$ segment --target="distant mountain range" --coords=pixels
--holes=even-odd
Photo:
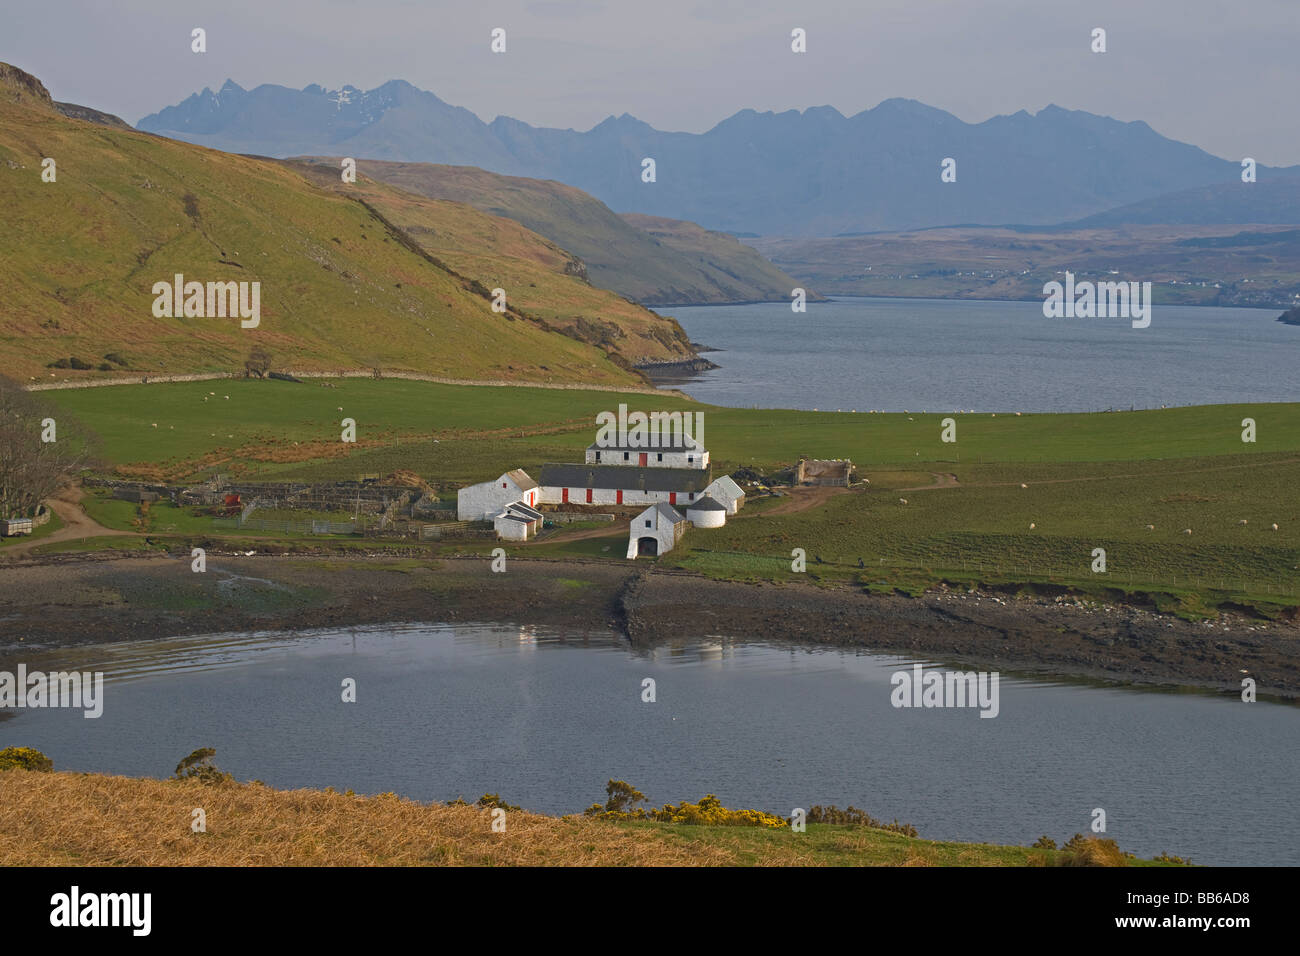
[[[1127,122],[1052,106],[971,124],[914,100],[891,99],[848,118],[829,106],[777,113],[742,110],[703,134],[663,132],[624,113],[583,132],[535,127],[503,115],[486,124],[473,113],[397,79],[370,91],[262,85],[248,91],[228,80],[218,92],[207,89],[139,121],[139,129],[230,151],[274,156],[319,155],[472,166],[503,174],[561,181],[592,194],[616,211],[695,221],[709,229],[754,235],[821,236],[957,224],[1051,224],[1074,221],[1171,194],[1172,214],[1187,217],[1203,187],[1241,187],[1239,158],[1223,159],[1160,135],[1143,122]],[[941,162],[956,159],[957,182],[940,182]],[[642,182],[642,160],[655,159],[655,183]],[[1260,166],[1261,185],[1277,171]],[[1228,221],[1247,222],[1230,209]]]

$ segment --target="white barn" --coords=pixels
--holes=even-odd
[[[674,508],[664,503],[658,503],[647,508],[635,517],[630,524],[627,558],[634,559],[639,555],[658,556],[672,549],[689,527],[687,519]]]
[[[738,484],[728,475],[722,475],[706,487],[703,493],[724,506],[728,515],[734,515],[744,503],[745,494]]]
[[[482,482],[458,490],[457,513],[458,520],[469,521],[494,520],[506,506],[516,502],[535,508],[540,501],[539,485],[520,468],[503,473],[495,482]]]

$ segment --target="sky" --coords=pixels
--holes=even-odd
[[[920,100],[972,123],[1023,109],[1034,112],[1049,104],[1148,123],[1158,132],[1233,160],[1249,156],[1266,165],[1300,165],[1300,127],[1293,100],[1300,83],[1300,0],[800,0],[784,3],[759,0],[459,0],[8,0],[0,0],[0,59],[38,75],[56,99],[107,110],[132,123],[207,86],[216,90],[228,77],[247,89],[264,83],[369,88],[401,78],[489,121],[500,113],[536,125],[586,130],[610,115],[629,113],[660,129],[701,133],[742,108],[779,111],[829,105],[850,116],[893,96]],[[792,29],[806,30],[807,53],[791,53]],[[506,53],[491,53],[491,30],[506,30]],[[207,33],[207,53],[191,52],[191,29]],[[1092,31],[1106,29],[1106,53],[1092,53]]]

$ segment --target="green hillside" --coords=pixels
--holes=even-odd
[[[320,188],[278,162],[228,154],[70,117],[57,110],[38,79],[0,63],[0,205],[6,212],[0,247],[5,277],[5,308],[0,315],[0,352],[9,375],[27,381],[241,370],[253,346],[269,351],[273,368],[302,370],[391,369],[478,380],[628,384],[641,381],[628,362],[682,350],[676,325],[554,270],[537,270],[530,280],[557,302],[573,293],[580,309],[615,323],[622,313],[646,327],[662,323],[657,347],[621,353],[622,338],[610,334],[604,349],[562,334],[510,296],[506,314],[492,311],[488,281],[453,271],[357,199]],[[153,284],[171,281],[176,272],[198,282],[260,282],[260,324],[243,329],[238,318],[155,317]],[[427,219],[452,218],[466,237],[489,218],[468,207],[444,204]],[[511,239],[520,255],[543,256],[544,240],[521,231]],[[56,180],[42,181],[42,159],[55,159]],[[476,230],[490,242],[491,229]]]
[[[474,167],[358,160],[358,170],[372,178],[428,197],[470,204],[483,211],[515,220],[579,257],[591,282],[645,304],[708,304],[789,299],[792,288],[801,285],[755,251],[727,234],[705,230],[691,223],[648,216],[620,216],[589,194],[560,182],[497,175]],[[337,169],[338,160],[321,160]]]

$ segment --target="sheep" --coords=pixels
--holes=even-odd
[[[1191,535],[1193,530],[1189,528],[1185,528],[1183,532],[1184,534]]]
[[[1242,519],[1239,521],[1239,525],[1244,526],[1248,524],[1248,519]]]
[[[156,428],[158,427],[158,423],[154,422],[151,427]]]
[[[1027,489],[1028,487],[1029,486],[1025,483],[1021,483],[1020,486],[1023,489]]]
[[[1153,524],[1149,524],[1146,526],[1148,530],[1155,530],[1155,526]]]
[[[1277,523],[1273,523],[1271,527],[1275,531],[1279,530],[1279,527]]]
[[[900,498],[898,502],[902,505],[907,505],[908,503],[907,499],[903,498]]]
[[[1029,525],[1029,530],[1033,530],[1036,528],[1036,524],[1032,521]]]

